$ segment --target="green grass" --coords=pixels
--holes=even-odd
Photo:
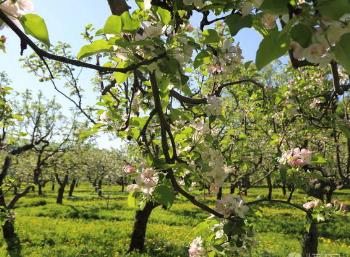
[[[88,185],[83,185],[77,188],[74,198],[64,200],[64,205],[60,206],[55,203],[55,195],[47,190],[45,197],[39,197],[32,193],[20,201],[16,209],[16,229],[21,242],[21,255],[7,251],[5,242],[0,235],[0,257],[10,256],[37,257],[111,257],[126,256],[134,219],[135,209],[126,206],[127,193],[120,193],[118,187],[108,188],[113,194],[107,208],[107,201],[96,196]],[[137,253],[129,256],[158,257],[166,257],[187,256],[187,249],[189,244],[195,236],[194,227],[207,215],[180,197],[169,211],[158,207],[153,211],[148,226],[146,238],[146,252],[142,254]],[[253,248],[252,256],[264,256],[268,257],[279,256],[287,256],[292,252],[300,252],[300,239],[304,226],[304,214],[297,210],[281,205],[268,206],[264,205],[259,209],[263,216],[256,218],[255,226],[257,243]],[[331,223],[320,225],[320,234],[319,247],[320,253],[336,253],[350,256],[350,236],[349,217],[342,217]],[[246,200],[250,201],[267,192],[265,188],[251,190]],[[335,197],[350,204],[350,190],[338,193]],[[297,192],[293,200],[300,203],[304,202],[304,195]],[[213,198],[204,198],[198,194],[198,198],[210,204],[214,203]],[[274,198],[283,198],[279,189],[275,189]]]

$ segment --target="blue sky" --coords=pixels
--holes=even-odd
[[[54,45],[58,41],[69,43],[72,47],[73,53],[77,53],[82,45],[86,43],[80,34],[84,29],[85,25],[91,23],[97,28],[101,28],[110,14],[110,11],[106,0],[44,0],[33,0],[34,6],[34,11],[44,18],[48,27],[51,41]],[[0,71],[6,71],[13,83],[12,86],[16,91],[23,91],[28,88],[34,91],[42,90],[45,96],[50,99],[54,94],[58,101],[66,108],[72,107],[70,103],[53,90],[51,84],[47,83],[39,83],[37,78],[25,71],[18,60],[20,57],[20,50],[19,41],[14,33],[5,28],[4,30],[0,31],[0,35],[5,35],[7,38],[7,53],[0,52]],[[240,43],[243,53],[245,60],[254,60],[256,51],[262,38],[253,30],[245,29],[235,37],[235,41]],[[84,71],[81,77],[81,85],[85,88],[91,88],[90,81],[94,74],[92,71]],[[101,137],[98,143],[100,147],[117,147],[120,141],[109,140],[107,137]],[[87,101],[93,103],[95,100],[96,96],[89,92]],[[196,24],[199,17],[194,20]]]

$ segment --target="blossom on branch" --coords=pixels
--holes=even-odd
[[[284,153],[283,154],[279,160],[279,162],[283,164],[287,164],[291,166],[292,167],[303,167],[311,163],[312,152],[304,148],[303,149],[297,148],[293,149]]]
[[[207,253],[204,247],[203,246],[203,241],[201,237],[197,237],[191,242],[190,247],[188,252],[190,257],[203,257],[207,256]]]

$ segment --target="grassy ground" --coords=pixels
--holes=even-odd
[[[127,193],[119,193],[119,188],[115,187],[107,190],[113,191],[113,199],[107,204],[106,200],[98,198],[92,191],[90,187],[84,185],[77,188],[74,198],[64,200],[64,205],[60,206],[55,203],[55,194],[46,191],[46,197],[37,197],[34,193],[20,201],[16,210],[16,227],[21,243],[21,252],[8,252],[0,234],[0,257],[84,257],[114,257],[125,256],[133,224],[135,209],[127,207],[126,202]],[[147,251],[143,254],[134,254],[133,257],[166,257],[187,256],[187,246],[195,236],[193,229],[207,215],[180,198],[169,211],[158,208],[152,213],[147,232],[146,241]],[[303,230],[303,212],[277,205],[272,207],[262,206],[260,210],[263,215],[256,220],[257,243],[251,256],[264,256],[268,257],[285,256],[292,252],[300,252],[300,237]],[[320,253],[337,253],[343,256],[350,256],[350,217],[337,218],[336,222],[320,225],[320,242],[319,247]],[[259,195],[264,195],[267,189],[251,189],[246,200],[254,200]],[[340,191],[335,197],[350,204],[350,191]],[[297,193],[294,198],[296,202],[304,202],[304,195]],[[274,198],[283,198],[279,189],[275,189]],[[207,197],[206,200],[209,204],[214,202]]]

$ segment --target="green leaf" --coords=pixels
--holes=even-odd
[[[81,59],[95,54],[103,52],[107,52],[111,50],[112,48],[112,47],[106,40],[102,39],[92,42],[90,45],[83,46],[79,52],[77,56],[78,59]]]
[[[317,6],[317,8],[320,12],[322,16],[326,16],[336,20],[340,18],[345,14],[350,13],[350,1],[348,0],[319,0]]]
[[[128,196],[127,203],[128,206],[132,208],[138,207],[137,206],[137,199],[134,194],[135,194],[134,192],[130,192]]]
[[[168,25],[170,23],[171,19],[171,14],[168,10],[158,7],[157,10],[157,12],[160,16],[161,20],[164,25]]]
[[[25,14],[27,15],[23,15],[20,19],[20,21],[25,31],[25,33],[30,35],[34,37],[49,46],[50,46],[50,42],[47,27],[45,22],[44,19],[39,16],[35,14]]]
[[[284,55],[287,51],[289,47],[289,38],[287,34],[288,33],[282,33],[276,30],[274,30],[268,35],[263,39],[259,46],[256,57],[256,61],[255,62],[258,69],[261,69],[267,65],[274,60],[275,60]]]
[[[274,14],[283,14],[288,13],[288,5],[290,1],[288,0],[264,0],[261,6],[260,7],[261,10]]]
[[[210,54],[206,51],[205,50],[201,51],[195,58],[194,63],[194,68],[197,68],[203,64],[209,64],[210,62]]]
[[[292,39],[300,44],[303,48],[307,48],[311,43],[312,39],[312,31],[310,27],[303,24],[298,24],[292,28],[290,33]]]
[[[175,199],[175,195],[173,189],[170,187],[166,185],[161,185],[157,186],[153,194],[154,197],[157,202],[169,208],[173,203]]]
[[[212,29],[207,29],[202,32],[203,37],[203,41],[201,41],[205,44],[216,43],[220,41],[220,37],[216,30]]]
[[[343,35],[338,43],[332,49],[335,56],[338,62],[349,72],[350,72],[350,33],[348,33]]]
[[[122,28],[122,20],[120,16],[112,15],[107,20],[104,26],[104,33],[107,34],[118,34],[121,32]]]
[[[139,21],[134,19],[130,16],[129,12],[125,12],[121,15],[122,23],[122,30],[126,32],[133,32],[139,29],[141,24],[140,23]]]
[[[225,23],[228,25],[231,35],[234,36],[243,28],[246,27],[252,27],[253,23],[253,20],[251,15],[243,16],[237,15],[239,14],[232,14],[225,18]]]
[[[118,84],[120,84],[126,81],[129,75],[128,74],[128,73],[115,72],[114,74],[113,72],[113,76]]]

